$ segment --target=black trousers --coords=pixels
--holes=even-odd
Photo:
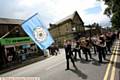
[[[77,53],[79,57],[81,60],[81,49],[75,49],[74,53],[75,52],[74,60],[75,59],[77,59]]]
[[[111,46],[111,43],[108,43],[106,44],[107,50],[108,51],[111,53],[111,48],[110,50]]]
[[[99,47],[98,50],[98,54],[99,62],[102,62],[103,59],[106,59],[106,56],[105,51],[103,47]]]
[[[93,44],[94,54],[98,53],[97,52],[96,45]]]
[[[73,57],[72,51],[65,51],[66,53],[66,59],[67,69],[69,69],[69,61],[70,59],[72,63],[75,68],[75,63],[73,58],[72,55]]]
[[[86,48],[82,48],[83,52],[85,55],[86,61],[88,61],[88,54],[91,59],[92,57],[90,50],[91,49]]]

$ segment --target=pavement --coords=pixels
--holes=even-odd
[[[24,61],[13,65],[9,67],[3,68],[4,69],[0,70],[0,74],[2,74],[16,69],[23,67],[27,65],[29,65],[36,62],[43,60],[49,57],[46,56],[40,56],[30,59]]]

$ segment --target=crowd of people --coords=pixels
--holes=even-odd
[[[55,43],[54,43],[47,49],[49,50],[49,54],[53,56],[53,55],[57,55],[56,56],[59,54],[60,54],[59,48],[57,44]]]
[[[83,37],[78,40],[64,40],[64,47],[66,56],[66,60],[67,66],[66,70],[69,70],[69,58],[73,64],[74,68],[75,66],[75,62],[73,62],[77,60],[77,54],[78,54],[80,59],[82,59],[81,53],[82,54],[86,55],[85,56],[85,60],[87,61],[90,59],[88,58],[93,59],[93,57],[91,53],[91,49],[93,50],[94,54],[98,55],[98,62],[101,63],[104,61],[102,60],[107,60],[106,57],[107,54],[111,54],[111,48],[114,42],[118,36],[119,35],[113,32],[109,32],[102,34],[93,36],[91,37]]]

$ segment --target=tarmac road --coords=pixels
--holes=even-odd
[[[71,63],[70,64],[70,70],[65,71],[66,65],[64,49],[60,49],[60,54],[59,54],[56,56],[51,56],[51,57],[46,59],[42,61],[37,62],[30,65],[25,66],[21,68],[8,72],[0,75],[2,77],[40,77],[40,80],[119,80],[120,72],[120,49],[119,41],[118,41],[114,44],[115,46],[113,48],[112,54],[107,55],[107,59],[109,59],[105,61],[102,64],[98,63],[98,55],[95,55],[93,52],[92,55],[94,59],[92,59],[87,62],[84,59],[85,57],[83,53],[82,56],[83,59],[81,60],[78,58],[77,62],[76,60],[76,65],[78,69],[78,70],[75,69]]]

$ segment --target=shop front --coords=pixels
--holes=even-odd
[[[37,47],[32,40],[28,37],[17,37],[15,38],[8,38],[0,39],[0,45],[3,47],[1,51],[5,53],[2,54],[4,54],[4,58],[5,64],[7,63],[20,62],[24,61],[35,56],[37,53],[39,55],[41,53],[38,53],[38,48]]]

